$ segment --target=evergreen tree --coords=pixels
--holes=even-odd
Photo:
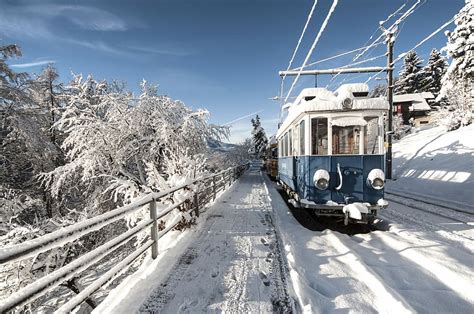
[[[251,122],[253,126],[252,135],[253,145],[253,149],[256,157],[259,158],[263,157],[267,143],[268,141],[264,130],[261,126],[260,117],[257,115],[255,119],[251,119]]]
[[[449,70],[449,74],[460,79],[462,82],[473,82],[474,76],[474,45],[473,41],[474,27],[474,1],[466,0],[466,4],[455,17],[455,21],[456,27],[453,32],[447,32],[448,41],[447,48],[447,52],[452,58],[452,62]]]
[[[412,50],[406,54],[402,71],[399,73],[400,75],[398,80],[395,85],[395,94],[403,94],[416,93],[421,91],[423,76],[422,66],[422,62],[416,52]]]
[[[425,91],[433,93],[435,97],[439,94],[442,84],[442,78],[446,72],[447,66],[447,62],[445,58],[434,48],[431,52],[427,65],[423,69],[423,79],[421,85],[421,91]]]
[[[379,85],[375,85],[370,93],[370,97],[381,97],[386,96],[387,89],[387,85],[385,84],[377,84]]]
[[[473,42],[474,32],[474,1],[470,0],[466,0],[466,4],[455,17],[456,28],[451,32],[447,32],[448,42],[446,47],[448,53],[452,60],[443,79],[442,87],[437,100],[445,106],[438,115],[440,125],[444,124],[450,129],[455,129],[460,126],[466,125],[472,123],[472,112],[474,104],[474,99],[472,96],[472,91],[474,84],[474,46]]]

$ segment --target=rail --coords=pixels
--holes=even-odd
[[[60,229],[49,234],[18,244],[0,249],[0,265],[29,258],[76,240],[92,232],[96,231],[137,211],[148,205],[149,218],[141,221],[128,231],[113,238],[69,263],[42,277],[30,284],[22,288],[0,302],[0,313],[6,312],[29,303],[51,291],[60,285],[76,277],[77,274],[87,269],[126,243],[138,234],[149,229],[150,233],[150,239],[137,248],[130,254],[69,300],[57,310],[61,313],[66,313],[71,311],[89,298],[92,294],[114,278],[119,273],[147,250],[151,247],[151,258],[156,259],[159,253],[159,239],[172,230],[181,222],[180,218],[186,213],[192,213],[199,218],[200,209],[211,200],[215,200],[218,192],[227,189],[250,165],[246,164],[237,167],[230,168],[203,178],[196,179],[166,191],[150,193],[131,204],[120,207],[103,214]],[[158,212],[156,204],[160,200],[180,190],[186,190],[193,191],[192,196],[176,203]],[[159,224],[159,220],[178,209],[182,211],[168,226]]]

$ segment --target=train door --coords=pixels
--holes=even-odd
[[[299,194],[301,198],[308,198],[307,193],[306,175],[305,166],[305,124],[305,120],[302,120],[295,128],[297,136],[295,143],[295,162],[296,190],[298,194]]]

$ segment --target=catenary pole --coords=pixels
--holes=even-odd
[[[386,165],[386,179],[392,179],[392,144],[393,122],[393,67],[393,52],[394,40],[393,33],[389,30],[387,33],[387,89],[387,96],[389,104],[388,126],[387,139]]]

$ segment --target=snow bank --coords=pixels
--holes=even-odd
[[[466,209],[474,211],[474,125],[470,125],[448,133],[443,127],[427,127],[419,129],[414,133],[393,144],[393,156],[394,176],[396,180],[387,182],[387,191],[391,190],[429,198],[437,201],[441,204],[454,204]]]

